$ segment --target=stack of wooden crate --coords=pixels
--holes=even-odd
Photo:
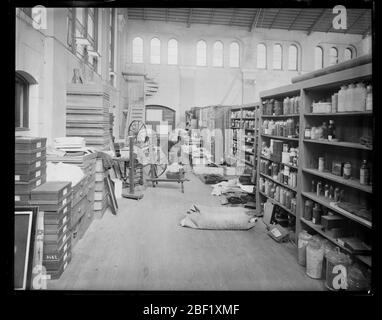
[[[100,150],[104,150],[108,148],[110,141],[110,120],[109,113],[110,97],[109,88],[106,86],[95,84],[74,84],[70,83],[67,87],[66,129],[66,136],[78,136],[86,138],[86,145]]]
[[[95,184],[94,207],[94,213],[97,218],[101,218],[103,215],[106,209],[107,205],[107,196],[106,187],[104,182],[104,178],[106,177],[103,165],[102,159],[98,158],[96,162]]]
[[[70,215],[72,190],[71,182],[51,181],[45,183],[31,191],[31,204],[38,206],[40,211],[44,211],[44,236],[43,259],[43,264],[51,280],[59,278],[70,262],[71,258],[71,240],[70,223],[71,219]]]
[[[61,157],[48,155],[47,159],[51,162],[60,162],[77,165],[81,168],[84,173],[84,177],[75,185],[73,187],[71,199],[71,225],[70,225],[72,241],[72,246],[74,247],[78,241],[83,236],[93,220],[94,216],[94,203],[95,181],[95,176],[96,153],[79,156],[63,156]]]
[[[46,138],[32,137],[16,137],[15,142],[15,205],[18,206],[28,205],[30,200],[30,194],[32,190],[42,184],[46,181]]]

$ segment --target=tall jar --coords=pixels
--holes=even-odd
[[[329,253],[330,252],[335,250],[335,245],[330,242],[329,240],[325,239],[324,241],[323,239],[324,255],[323,262],[322,273],[322,277],[325,281],[326,277],[326,266],[327,262],[326,261],[326,257]]]
[[[332,99],[331,110],[332,113],[336,113],[338,110],[338,93],[336,93],[332,95]]]
[[[344,112],[345,110],[345,99],[346,95],[347,87],[346,85],[343,85],[339,91],[338,94],[338,102],[337,106],[338,108],[338,112]]]
[[[354,91],[354,110],[357,111],[364,112],[366,109],[366,90],[365,85],[361,82],[360,82],[356,84],[356,87]]]
[[[313,208],[313,201],[309,200],[306,200],[305,203],[303,218],[306,220],[310,221],[312,220]]]
[[[366,88],[366,111],[371,111],[373,110],[373,106],[372,89],[372,85],[368,85]]]
[[[341,252],[337,246],[334,251],[330,251],[326,256],[327,265],[326,266],[326,279],[325,286],[330,290],[336,291],[341,290],[345,290],[348,288],[347,279],[348,269],[351,263],[351,260],[349,256]]]
[[[306,266],[306,248],[309,242],[309,240],[313,237],[305,230],[304,230],[299,233],[298,242],[298,263],[303,266]]]
[[[345,111],[355,111],[354,104],[355,98],[356,100],[355,93],[355,85],[350,83],[346,92],[345,99]]]
[[[322,266],[324,254],[324,248],[321,241],[320,237],[317,236],[313,236],[309,241],[309,242],[306,249],[306,274],[310,277],[316,279],[320,279],[322,275]]]

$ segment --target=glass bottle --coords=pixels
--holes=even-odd
[[[313,193],[317,192],[315,180],[312,180],[312,183],[311,192],[315,192]]]
[[[327,198],[329,198],[329,186],[327,183],[324,188],[324,196]]]
[[[327,140],[328,138],[328,127],[326,122],[323,122],[322,129],[322,139],[323,139]]]
[[[334,120],[329,120],[328,135],[328,140],[331,141],[333,139],[335,139],[335,127]]]
[[[357,111],[364,112],[366,107],[366,90],[365,86],[362,82],[358,82],[360,83],[357,83],[355,88],[354,91],[354,110]]]
[[[355,91],[355,86],[352,82],[351,85],[350,83],[346,92],[345,99],[345,111],[354,111]]]
[[[320,180],[317,184],[316,190],[316,194],[317,196],[321,196],[322,188],[322,184]]]
[[[344,112],[345,110],[345,99],[346,95],[347,87],[346,85],[342,85],[341,88],[338,93],[338,101],[337,108],[338,112]]]
[[[372,90],[372,86],[370,83],[366,88],[366,111],[372,111],[373,107]]]
[[[368,185],[369,183],[370,172],[369,167],[367,161],[368,160],[363,160],[362,164],[360,168],[360,184],[364,185]]]
[[[320,224],[321,222],[321,209],[319,204],[317,203],[315,203],[315,205],[313,209],[312,216],[312,222],[315,224]]]
[[[330,185],[329,192],[329,199],[331,199],[331,201],[334,197],[334,189],[332,185]]]

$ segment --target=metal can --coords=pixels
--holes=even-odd
[[[351,164],[350,162],[346,162],[344,165],[343,174],[343,178],[346,179],[350,179],[351,175]]]
[[[319,157],[318,166],[318,171],[323,172],[324,170],[325,165],[325,161],[324,157]]]

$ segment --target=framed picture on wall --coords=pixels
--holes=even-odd
[[[38,211],[38,207],[29,206],[31,207],[15,207],[15,218],[14,241],[14,290],[25,290],[31,288],[31,283],[33,262],[35,231],[36,222]]]

